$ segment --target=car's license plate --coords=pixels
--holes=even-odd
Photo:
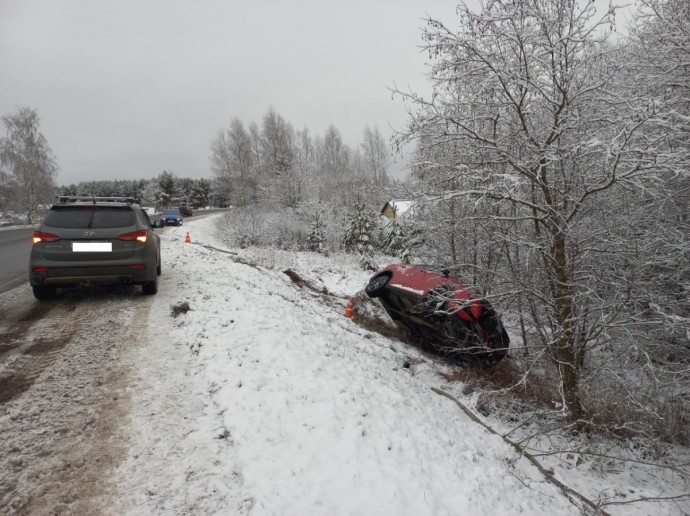
[[[72,252],[112,252],[112,242],[72,242]]]

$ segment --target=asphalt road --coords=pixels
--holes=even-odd
[[[31,249],[31,236],[34,228],[20,228],[16,229],[6,229],[0,230],[0,293],[4,292],[18,286],[23,283],[28,281],[28,262]]]

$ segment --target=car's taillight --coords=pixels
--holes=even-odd
[[[46,267],[37,267],[33,268],[33,270],[34,273],[44,273],[48,272],[48,268]]]
[[[32,241],[34,245],[43,242],[55,242],[60,240],[59,236],[54,234],[37,231],[33,231]]]
[[[137,241],[142,243],[146,243],[148,239],[149,231],[147,230],[140,230],[136,231],[124,233],[118,236],[118,240],[129,241]]]
[[[137,270],[142,270],[146,269],[146,266],[142,264],[133,264],[129,266],[131,267],[129,268]]]

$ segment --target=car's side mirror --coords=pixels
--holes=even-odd
[[[155,220],[157,221],[153,221],[152,226],[154,228],[163,228],[164,226],[163,222],[160,220]]]

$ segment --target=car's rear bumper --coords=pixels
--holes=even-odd
[[[123,284],[132,283],[139,284],[154,281],[156,277],[156,270],[147,267],[134,269],[130,266],[120,266],[100,267],[48,267],[46,272],[30,271],[29,277],[31,286],[69,286],[83,284]]]

